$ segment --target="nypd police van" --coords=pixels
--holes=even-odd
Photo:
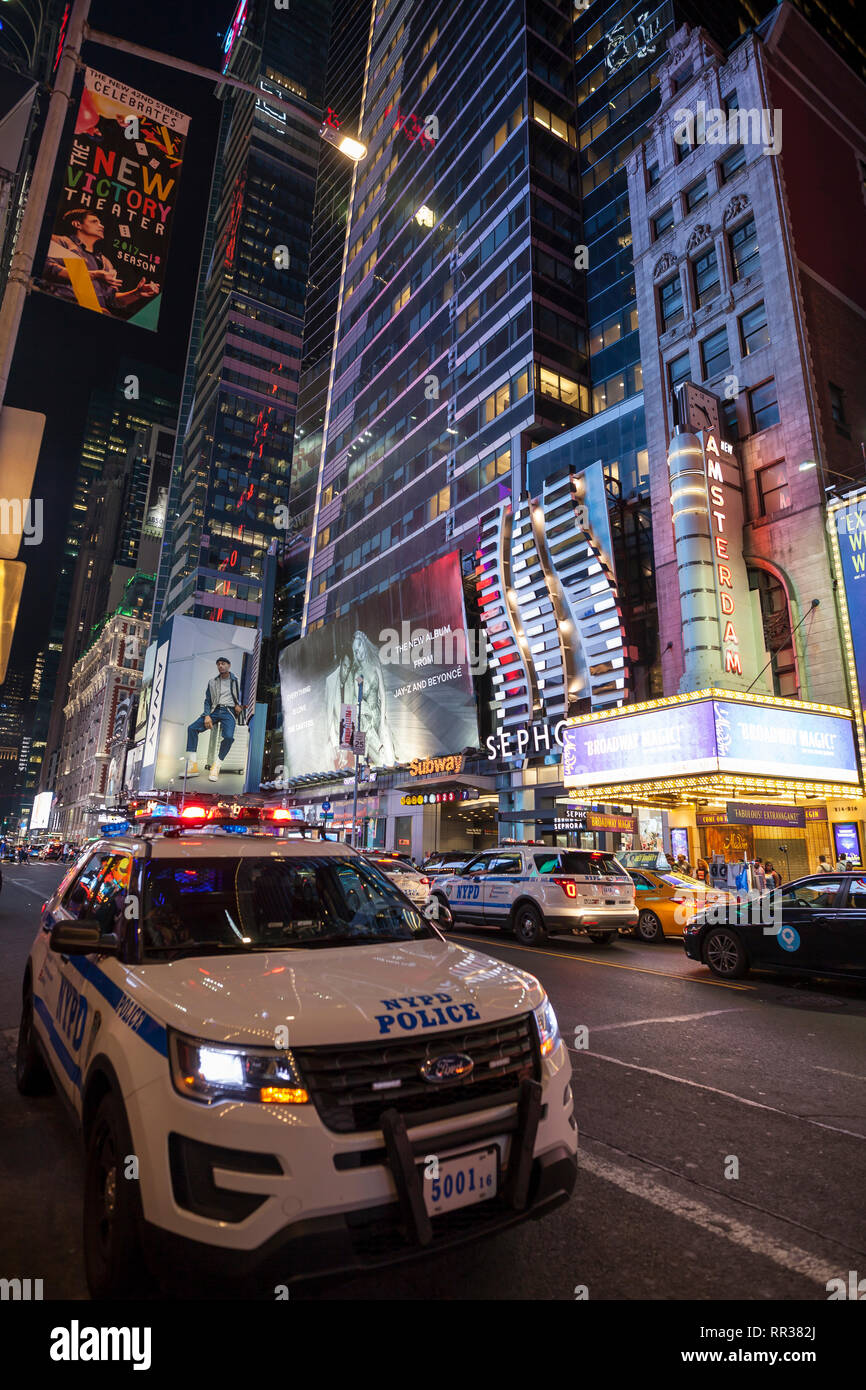
[[[94,1298],[129,1297],[149,1270],[195,1291],[214,1275],[286,1285],[300,1278],[381,1266],[461,1242],[543,1214],[569,1198],[576,1174],[577,1131],[572,1111],[571,1068],[552,1007],[532,975],[444,939],[433,920],[437,907],[415,908],[371,862],[338,842],[190,834],[101,841],[89,847],[45,906],[24,974],[16,1079],[25,1096],[54,1087],[68,1103],[85,1144],[84,1249],[88,1285]]]
[[[621,928],[633,929],[638,919],[633,880],[613,854],[600,851],[512,843],[479,854],[456,873],[435,876],[430,893],[452,912],[453,919],[477,925],[494,926],[514,935],[523,945],[539,945],[549,933],[587,934],[596,943],[609,945]]]

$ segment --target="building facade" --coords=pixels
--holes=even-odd
[[[845,256],[840,242],[866,234],[866,202],[862,196],[863,86],[789,5],[784,7],[725,55],[702,30],[679,30],[659,71],[660,106],[649,139],[628,161],[629,194],[639,314],[664,694],[681,689],[683,654],[678,575],[666,461],[674,424],[673,390],[688,379],[722,399],[721,433],[733,446],[742,470],[745,561],[760,608],[774,694],[838,705],[849,704],[825,521],[826,498],[864,478],[863,454],[855,442],[866,435],[863,386],[866,355],[866,278],[856,260]],[[837,94],[832,106],[813,93],[807,111],[799,94],[807,75],[799,65],[808,52],[812,82],[820,64],[820,90]],[[689,113],[706,113],[705,138],[687,142]]]
[[[310,230],[314,204],[331,2],[318,0],[286,10],[257,0],[240,6],[227,35],[226,70],[261,89],[258,97],[229,87],[222,90],[224,106],[183,396],[169,503],[170,522],[158,575],[155,627],[177,613],[270,629],[275,553],[282,537],[279,509],[287,509],[300,369],[305,300],[310,272]]]
[[[77,841],[98,832],[99,817],[108,802],[114,804],[117,798],[118,719],[129,718],[129,708],[140,683],[152,612],[154,576],[136,575],[128,582],[122,603],[105,620],[87,649],[74,664],[69,684],[69,696],[63,710],[63,735],[55,788],[55,801],[52,816],[52,832],[63,839]]]
[[[113,574],[121,585],[138,569],[155,573],[162,536],[155,534],[156,518],[166,514],[158,505],[160,490],[165,491],[177,418],[179,384],[174,376],[132,359],[121,359],[113,385],[92,391],[58,577],[48,643],[37,659],[38,688],[34,704],[31,784],[43,790],[53,790],[63,732],[63,714],[72,667],[90,641],[92,628],[119,603],[119,587],[112,588]]]

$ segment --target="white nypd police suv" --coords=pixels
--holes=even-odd
[[[70,1104],[85,1143],[84,1240],[88,1285],[94,1297],[128,1297],[146,1270],[182,1272],[187,1290],[213,1275],[285,1285],[302,1277],[385,1265],[538,1216],[567,1199],[576,1177],[577,1132],[572,1110],[571,1069],[551,1004],[533,976],[445,940],[427,915],[416,908],[368,860],[338,842],[194,834],[97,842],[68,874],[47,904],[25,970],[17,1066],[18,1089],[29,1096],[53,1083]]]

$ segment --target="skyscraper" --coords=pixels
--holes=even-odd
[[[361,136],[369,150],[356,172],[316,507],[315,540],[307,581],[305,624],[309,631],[448,548],[474,549],[479,517],[506,489],[519,491],[526,448],[589,416],[590,394],[582,269],[576,268],[578,167],[573,66],[569,56],[573,8],[521,2],[481,7],[467,3],[378,3],[367,64]]]
[[[37,662],[41,682],[35,699],[32,758],[42,764],[38,783],[43,790],[52,787],[62,735],[63,708],[71,669],[89,641],[90,627],[108,612],[111,566],[125,566],[128,575],[142,563],[155,569],[157,546],[145,558],[138,555],[147,489],[162,468],[167,475],[166,435],[175,431],[179,382],[172,375],[131,359],[120,359],[114,386],[98,388],[91,396],[58,579],[48,643]],[[89,563],[76,569],[85,546],[89,547]],[[109,496],[115,498],[110,517],[103,511]],[[106,583],[94,582],[97,568]]]
[[[276,509],[287,504],[300,370],[305,297],[309,276],[310,240],[332,0],[310,0],[302,7],[279,9],[260,0],[242,2],[226,35],[226,70],[261,88],[259,97],[227,87],[223,92],[224,109],[185,380],[169,502],[169,523],[158,576],[155,624],[177,613],[269,629],[274,554],[281,535]]]

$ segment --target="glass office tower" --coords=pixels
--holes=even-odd
[[[331,9],[331,0],[309,0],[285,10],[263,0],[242,1],[226,36],[226,70],[261,89],[258,97],[227,87],[221,92],[225,104],[184,387],[169,506],[170,521],[158,577],[155,625],[176,613],[268,629],[271,615],[274,558],[280,536],[278,509],[287,505],[301,361],[301,346]],[[290,111],[274,105],[269,96],[290,104]]]
[[[305,609],[306,630],[320,625],[449,548],[475,549],[479,518],[503,493],[522,489],[525,453],[533,445],[588,417],[591,405],[583,274],[575,248],[580,242],[577,133],[574,124],[573,5],[515,1],[479,7],[474,0],[378,1],[367,62],[361,135],[369,149],[355,176],[318,484]]]

